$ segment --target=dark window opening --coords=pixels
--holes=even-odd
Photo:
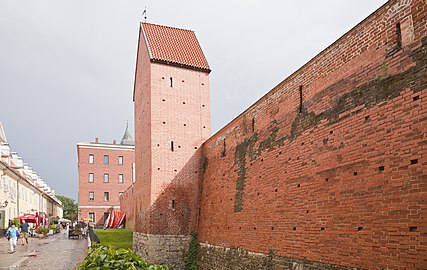
[[[174,151],[174,143],[175,142],[171,141],[171,151]]]
[[[175,209],[175,200],[172,200],[172,209]]]
[[[411,164],[417,164],[418,163],[418,159],[413,159],[412,161],[411,159]]]
[[[226,155],[226,139],[224,139],[223,142],[223,149],[221,153],[221,157],[225,157]]]
[[[253,116],[252,121],[252,132],[254,132],[255,128],[255,119]]]
[[[397,43],[397,47],[398,49],[402,48],[402,41],[401,28],[400,23],[397,23],[396,25],[396,29]]]
[[[173,79],[174,78],[170,77],[170,87],[173,87]]]
[[[303,104],[303,92],[302,94],[303,87],[301,84],[299,87],[299,113],[302,113],[303,107],[302,108]]]

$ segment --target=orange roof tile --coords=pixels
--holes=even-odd
[[[209,66],[197,39],[193,31],[147,23],[142,23],[143,34],[150,54],[151,61],[164,63],[198,69],[203,71],[210,72]]]

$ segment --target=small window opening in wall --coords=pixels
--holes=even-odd
[[[170,77],[170,87],[173,87],[173,79],[174,78]]]
[[[413,232],[417,231],[417,227],[415,226],[411,227],[409,227],[409,231],[412,232]]]
[[[299,87],[299,113],[302,113],[303,107],[302,108],[303,104],[302,106],[303,102],[303,87],[301,84]]]
[[[330,134],[333,134],[333,131],[331,129]]]
[[[184,101],[183,104],[186,104]]]
[[[324,227],[321,227],[321,230],[324,230]]]
[[[224,139],[223,142],[223,149],[221,153],[221,157],[225,157],[226,155],[226,139]]]
[[[353,172],[353,175],[356,176],[359,174],[357,172]]]
[[[182,82],[185,82],[183,79]]]
[[[367,117],[366,115],[364,119],[366,120],[364,121],[368,121],[370,118],[369,114]]]
[[[175,209],[175,200],[172,200],[172,209]]]
[[[379,166],[378,169],[380,171],[384,171],[385,169],[385,167],[383,166]]]
[[[397,23],[396,26],[396,33],[397,43],[397,47],[398,49],[402,48],[402,42],[401,27],[400,23]]]
[[[171,151],[174,151],[174,143],[175,142],[171,141]]]
[[[164,79],[164,77],[161,78]]]
[[[252,132],[256,131],[255,130],[255,119],[253,116],[252,121],[252,127],[251,125],[252,129]]]
[[[204,83],[201,83],[202,86],[204,86]]]
[[[420,99],[420,96],[418,95],[414,97],[413,96],[413,101],[416,101]]]
[[[162,99],[163,103],[165,100],[166,99]]]
[[[202,106],[203,107],[205,107],[204,103]]]
[[[186,126],[186,124],[182,124],[185,126]]]
[[[296,230],[296,227],[293,227],[293,230]]]
[[[411,159],[411,164],[417,164],[418,163],[418,159],[413,159],[412,161]]]
[[[163,122],[163,124],[166,124],[166,122]]]
[[[363,227],[358,227],[357,230],[359,231],[363,230]]]
[[[297,184],[297,187],[300,187],[300,184]]]

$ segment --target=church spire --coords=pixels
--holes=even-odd
[[[120,143],[120,144],[125,145],[134,145],[134,141],[129,131],[128,130],[128,121],[126,124],[126,129],[123,137]]]

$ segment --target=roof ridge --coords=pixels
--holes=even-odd
[[[181,28],[170,26],[169,26],[158,24],[143,22],[141,22],[141,24],[145,24],[150,25],[158,26],[166,28],[174,29],[178,30],[182,30],[192,32],[194,33],[194,31],[189,29]]]

